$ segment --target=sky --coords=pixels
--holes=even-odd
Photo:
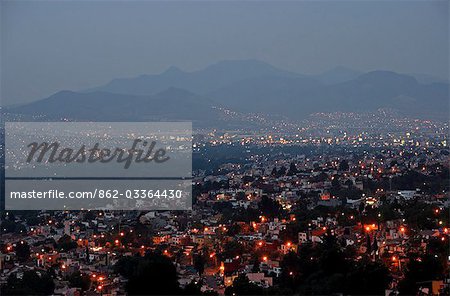
[[[448,79],[449,59],[449,12],[448,1],[410,1],[406,0],[388,1],[243,1],[168,1],[164,2],[148,1],[7,1],[1,0],[1,37],[0,42],[1,82],[0,89],[2,105],[18,104],[44,98],[60,90],[81,90],[104,84],[112,79],[159,73],[171,66],[176,66],[186,71],[195,71],[222,60],[237,59],[258,59],[287,70],[307,74],[319,73],[340,65],[363,71],[382,69],[405,73],[423,73]]]

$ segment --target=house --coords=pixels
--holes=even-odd
[[[266,288],[273,286],[273,279],[272,277],[268,277],[263,273],[248,273],[246,274],[250,282],[254,283],[261,287]]]
[[[298,243],[301,244],[306,243],[308,240],[308,236],[306,232],[299,232],[298,235]]]

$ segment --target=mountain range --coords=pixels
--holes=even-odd
[[[180,120],[194,121],[194,125],[205,126],[223,123],[239,125],[248,123],[240,122],[242,117],[224,117],[224,110],[230,110],[242,114],[251,113],[274,114],[284,116],[294,120],[304,118],[312,113],[341,111],[346,112],[374,111],[380,108],[392,108],[406,116],[435,119],[447,119],[449,111],[449,83],[427,75],[413,75],[401,74],[390,71],[374,71],[363,73],[343,67],[338,67],[318,75],[304,75],[280,69],[259,60],[231,60],[216,63],[198,71],[188,72],[172,67],[160,74],[144,75],[132,78],[115,79],[105,85],[82,91],[60,91],[47,98],[24,105],[8,108],[7,112],[31,115],[41,115],[51,118],[65,118],[77,120],[111,121]]]

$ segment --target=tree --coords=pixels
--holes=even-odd
[[[16,275],[12,274],[8,277],[6,285],[2,285],[0,294],[5,295],[49,295],[53,294],[55,286],[52,278],[48,274],[44,273],[39,274],[33,270],[31,271],[25,271],[23,275],[22,279],[17,278]]]
[[[57,242],[57,246],[56,247],[61,250],[68,251],[77,248],[77,243],[71,239],[71,237],[67,235],[63,235]]]
[[[125,257],[120,258],[115,267],[115,270],[128,279],[125,289],[129,295],[161,295],[180,294],[181,291],[178,282],[176,268],[169,258],[157,252],[148,252],[145,256]]]
[[[232,286],[226,288],[225,293],[225,295],[262,295],[264,290],[264,289],[255,284],[250,282],[247,276],[243,274],[241,274],[236,278],[234,279],[233,284]]]
[[[193,279],[191,282],[184,287],[183,292],[184,295],[200,295],[202,294],[201,290],[202,284],[201,280],[200,282],[195,282]]]
[[[339,176],[338,175],[334,175],[331,182],[333,188],[335,189],[339,189],[341,187],[339,179]]]
[[[372,262],[369,260],[363,260],[358,262],[353,270],[346,276],[345,294],[364,295],[379,295],[384,294],[385,289],[387,289],[392,279],[387,268],[383,263],[379,262]]]
[[[30,256],[30,248],[27,242],[23,241],[19,242],[15,247],[16,255],[19,261],[24,262],[28,260]]]
[[[286,167],[282,166],[278,171],[277,176],[278,177],[284,176],[285,175],[287,170],[286,171]]]
[[[260,257],[258,253],[259,252],[252,252],[251,257],[249,261],[249,262],[252,267],[251,271],[252,273],[256,273],[260,272]]]
[[[227,235],[230,236],[234,236],[240,233],[241,229],[241,226],[239,224],[235,223],[231,225],[230,225],[227,230]]]
[[[292,176],[297,174],[298,172],[298,170],[296,166],[292,161],[290,164],[290,165],[289,169],[287,173],[288,176]]]
[[[137,255],[133,257],[122,257],[118,260],[114,266],[114,270],[117,274],[118,273],[126,278],[128,278],[132,276],[135,270],[137,264],[140,259],[139,255]]]
[[[201,254],[196,254],[194,257],[194,268],[195,268],[201,277],[203,273],[206,261],[205,257],[204,257],[203,253],[199,253]]]
[[[68,279],[70,286],[70,287],[74,287],[79,288],[83,291],[87,291],[89,288],[91,284],[91,281],[89,275],[83,274],[79,271],[76,271],[69,276]]]
[[[275,200],[270,198],[266,195],[263,195],[260,202],[259,201],[258,207],[262,215],[269,217],[279,217],[283,210],[281,205]]]
[[[271,172],[271,176],[277,176],[278,175],[278,171],[277,171],[276,167],[273,167],[272,171]]]
[[[286,288],[290,288],[293,293],[308,294],[316,294],[325,295],[337,293],[360,295],[383,294],[391,280],[388,270],[381,262],[372,262],[366,259],[356,261],[355,256],[356,252],[343,251],[335,240],[329,239],[325,243],[316,245],[308,244],[302,245],[301,251],[297,254],[291,252],[285,255],[279,265],[282,269],[282,273],[279,279],[280,285]]]
[[[282,285],[291,289],[295,290],[300,282],[300,277],[302,273],[302,262],[299,256],[293,252],[289,252],[289,253],[285,255],[280,263],[280,266],[282,270],[282,273],[280,277],[280,281]]]
[[[366,237],[366,253],[369,254],[372,252],[372,246],[371,239],[369,234],[367,234]]]
[[[13,220],[10,218],[1,222],[1,228],[3,233],[22,233],[26,231],[26,229],[25,227],[22,223],[18,223]]]
[[[346,186],[348,187],[346,188],[353,189],[354,185],[352,180],[349,179],[345,181],[344,184]]]
[[[399,282],[398,289],[401,295],[415,295],[417,291],[419,282],[426,281],[443,279],[445,275],[445,268],[440,259],[428,254],[421,257],[417,255],[412,254],[406,267],[405,276],[403,280]]]
[[[344,159],[344,160],[341,161],[339,165],[339,170],[342,171],[347,171],[349,170],[349,166],[348,161]]]
[[[307,231],[308,229],[308,223],[304,221],[299,221],[295,221],[290,223],[286,225],[286,228],[280,232],[280,239],[283,241],[289,241],[293,242],[298,240],[298,233],[300,232]],[[301,218],[303,216],[297,215]]]
[[[240,256],[244,253],[245,249],[242,244],[241,244],[237,241],[233,240],[226,243],[223,248],[223,251],[220,256],[223,260],[231,258],[235,258],[236,256]]]

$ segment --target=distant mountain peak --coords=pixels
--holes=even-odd
[[[185,89],[184,89],[177,87],[168,87],[168,88],[162,91],[157,93],[156,96],[174,96],[178,97],[193,96],[197,96],[197,95]]]
[[[338,65],[329,70],[326,71],[316,76],[315,78],[322,82],[326,84],[332,84],[339,83],[347,81],[354,79],[360,75],[362,74],[362,72],[340,65]]]
[[[449,79],[447,77],[447,79],[428,74],[418,73],[411,73],[410,75],[414,76],[418,82],[423,84],[440,83],[449,83]]]
[[[59,91],[58,91],[50,96],[50,97],[54,96],[69,95],[73,95],[78,93],[70,90],[61,90]]]
[[[211,66],[218,65],[234,65],[238,64],[243,65],[252,65],[250,64],[257,65],[261,65],[273,67],[273,66],[268,63],[265,62],[257,59],[227,59],[219,61],[218,62],[211,65]]]
[[[185,73],[184,71],[179,68],[175,66],[171,66],[161,74],[166,75],[180,74]]]
[[[397,83],[402,82],[406,83],[417,84],[418,83],[416,79],[412,76],[404,74],[400,74],[392,71],[386,70],[376,70],[374,71],[368,72],[361,75],[356,79],[359,81],[363,81],[386,82],[395,82]]]
[[[205,71],[211,70],[215,70],[220,69],[225,71],[232,70],[241,70],[245,72],[259,71],[264,74],[265,73],[275,73],[275,72],[288,74],[294,74],[284,70],[280,69],[270,64],[260,60],[254,59],[231,59],[227,60],[223,60],[213,64],[205,68]]]
[[[361,72],[351,68],[342,65],[338,65],[323,73],[336,72],[344,72],[356,74]]]

